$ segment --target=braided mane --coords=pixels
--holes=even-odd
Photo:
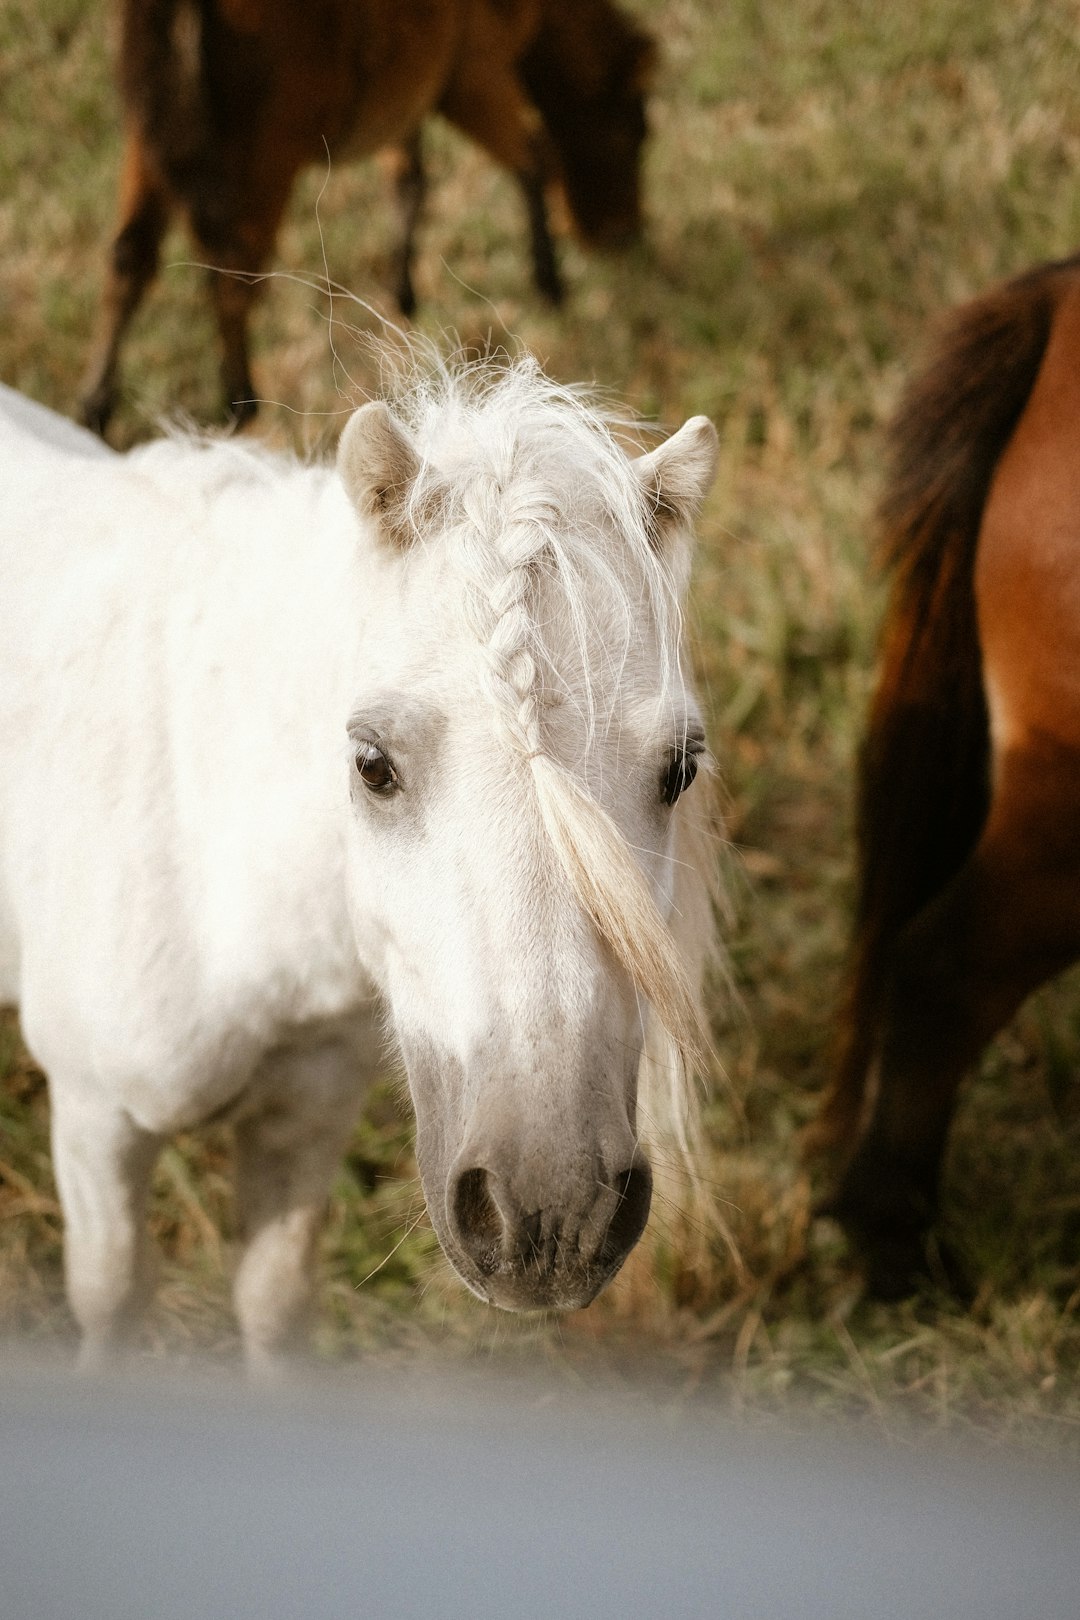
[[[684,713],[680,598],[690,536],[678,536],[663,555],[651,532],[649,503],[608,417],[577,391],[551,382],[529,358],[508,366],[480,365],[429,370],[394,402],[395,414],[408,425],[421,461],[405,513],[420,546],[432,532],[432,512],[461,584],[464,612],[481,654],[482,679],[507,745],[531,772],[543,823],[575,894],[651,1010],[645,1041],[642,1106],[688,1151],[697,1116],[686,1078],[707,1045],[700,987],[703,959],[714,947],[705,844],[691,823],[701,815],[702,788],[676,807],[674,926],[664,922],[634,851],[595,795],[552,748],[544,713],[552,701],[578,704],[590,738],[612,723],[634,666],[629,654],[649,637],[657,653],[645,698],[673,717]],[[545,651],[557,618],[561,645],[576,648],[576,668],[554,670]]]

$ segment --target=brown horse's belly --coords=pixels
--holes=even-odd
[[[275,40],[272,56],[281,66],[263,127],[267,141],[287,136],[309,162],[324,158],[328,146],[333,160],[363,157],[410,134],[435,108],[453,70],[464,27],[465,9],[461,0],[412,0],[408,6],[397,0],[367,0],[362,4],[341,4],[336,0],[310,0],[311,18],[289,41]]]
[[[984,512],[975,566],[975,593],[992,737],[997,755],[1045,736],[1080,749],[1080,279],[1060,303],[1045,357],[1027,406],[996,469]]]

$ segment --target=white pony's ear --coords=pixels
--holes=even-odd
[[[341,434],[337,455],[337,469],[349,498],[362,518],[372,521],[385,540],[402,548],[411,542],[413,531],[407,515],[409,493],[420,464],[416,451],[408,434],[382,401],[374,401],[358,409],[350,418]]]
[[[698,415],[690,419],[675,433],[654,450],[637,458],[633,465],[641,482],[649,509],[652,537],[658,551],[665,551],[676,533],[692,524],[699,512],[716,474],[719,450],[716,429],[707,417]]]

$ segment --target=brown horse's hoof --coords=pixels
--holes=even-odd
[[[408,272],[404,272],[398,284],[395,296],[399,311],[404,318],[411,319],[415,314],[417,307],[417,299],[411,278]]]
[[[80,424],[104,440],[115,406],[115,396],[111,390],[101,387],[90,389],[80,400],[78,408],[77,417]]]
[[[246,390],[244,396],[227,399],[225,407],[226,424],[231,431],[240,431],[257,415],[259,401],[254,397],[248,397],[252,391]]]
[[[966,1305],[975,1297],[965,1270],[951,1245],[944,1241],[933,1226],[934,1202],[923,1189],[891,1173],[873,1174],[856,1159],[835,1193],[820,1202],[813,1213],[835,1219],[844,1231],[864,1278],[866,1296],[882,1302],[895,1302],[932,1289]]]
[[[953,1248],[931,1230],[917,1239],[895,1239],[856,1247],[863,1265],[866,1295],[873,1300],[889,1303],[928,1293],[940,1295],[957,1305],[968,1308],[974,1300],[975,1291],[967,1272]]]
[[[541,297],[552,306],[558,308],[565,302],[566,293],[561,274],[553,257],[549,264],[537,267],[536,280],[537,289]]]

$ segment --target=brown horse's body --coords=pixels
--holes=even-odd
[[[397,295],[407,311],[414,303],[409,261],[424,185],[418,143],[421,120],[437,110],[517,177],[528,205],[536,283],[543,295],[557,301],[561,286],[546,219],[543,186],[563,152],[565,173],[576,176],[582,167],[566,149],[557,114],[565,103],[580,105],[587,90],[574,86],[582,68],[570,60],[581,36],[565,27],[566,0],[123,0],[120,75],[126,124],[119,213],[98,337],[83,393],[82,414],[87,424],[103,432],[113,407],[118,353],[123,333],[156,271],[160,239],[174,209],[185,214],[200,250],[219,271],[210,281],[223,350],[222,372],[226,400],[237,419],[255,410],[247,353],[247,322],[255,277],[268,260],[297,173],[309,163],[359,156],[397,145],[406,154],[399,181],[403,234]],[[625,213],[624,198],[606,201],[603,190],[630,189],[635,224],[639,151],[644,134],[643,93],[652,58],[651,42],[604,0],[582,0],[581,10],[592,21],[594,113],[608,106],[610,121],[627,107],[639,133],[626,149],[626,175],[597,174],[596,228]],[[524,83],[526,57],[530,74],[553,109],[553,154],[542,116]]]
[[[926,374],[914,384],[895,424],[893,477],[883,507],[893,588],[885,626],[881,669],[860,771],[858,912],[841,1065],[818,1122],[822,1137],[853,1152],[831,1206],[863,1252],[872,1289],[886,1295],[906,1290],[926,1261],[925,1237],[936,1213],[940,1162],[959,1082],[985,1044],[1036,987],[1080,957],[1080,259],[1043,268],[996,290],[959,313]]]

